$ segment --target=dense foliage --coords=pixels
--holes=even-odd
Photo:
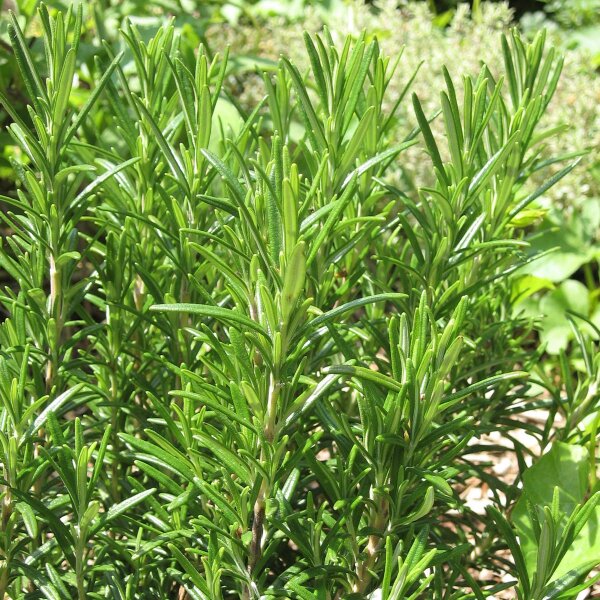
[[[525,311],[532,316],[544,315],[542,339],[551,353],[556,354],[574,338],[564,310],[572,310],[584,315],[600,327],[598,262],[600,255],[600,80],[594,69],[593,49],[581,45],[568,51],[557,88],[540,125],[555,134],[540,141],[536,148],[549,167],[532,173],[526,185],[530,191],[543,184],[549,173],[559,173],[565,161],[580,156],[581,164],[544,193],[529,216],[528,224],[536,227],[526,233],[532,255],[556,247],[555,252],[534,262],[522,271],[526,274],[519,285],[520,301],[514,311]],[[426,113],[434,115],[439,107],[439,91],[445,86],[443,71],[444,64],[455,78],[466,74],[477,76],[482,60],[496,78],[504,72],[500,33],[509,33],[514,15],[505,3],[482,3],[476,12],[461,4],[444,28],[439,27],[426,4],[413,2],[402,5],[400,11],[395,0],[380,0],[371,11],[365,11],[362,0],[352,1],[337,9],[334,18],[315,11],[308,12],[301,24],[285,25],[284,18],[263,20],[258,28],[254,23],[224,27],[233,56],[247,57],[235,82],[241,89],[240,100],[249,107],[261,99],[262,89],[256,69],[261,71],[275,64],[280,53],[288,54],[303,72],[310,64],[304,45],[302,27],[320,31],[326,21],[334,39],[342,41],[348,31],[357,35],[364,29],[379,38],[382,51],[391,55],[404,47],[402,62],[390,82],[386,106],[390,106],[408,82],[418,95]],[[422,160],[421,147],[415,146],[387,171],[406,193],[414,194],[418,186],[431,185],[434,179],[428,162]],[[549,22],[528,14],[526,31],[535,32],[547,25],[551,43],[558,46],[568,43],[570,38],[584,32],[558,29]],[[398,107],[397,138],[401,139],[416,122],[410,102]],[[218,44],[224,32],[223,25],[212,25],[206,30],[209,44]],[[445,135],[442,121],[436,118],[431,125],[435,137]],[[600,40],[600,35],[589,33],[590,38]],[[460,85],[457,94],[461,102]]]
[[[539,257],[530,236],[548,191],[576,168],[576,155],[548,157],[545,142],[560,131],[543,123],[560,80],[563,59],[541,31],[529,42],[514,30],[498,36],[503,64],[493,71],[484,64],[476,74],[442,71],[436,109],[412,91],[413,69],[397,85],[406,57],[387,54],[368,31],[340,39],[333,28],[303,38],[307,68],[284,56],[261,75],[264,96],[239,98],[247,73],[240,55],[217,52],[209,33],[194,34],[192,16],[150,31],[125,19],[121,31],[105,26],[113,6],[97,3],[94,14],[49,12],[46,6],[8,24],[9,59],[0,94],[7,132],[2,212],[0,362],[0,598],[226,599],[291,598],[300,600],[518,597],[522,600],[571,599],[591,585],[600,556],[596,443],[600,418],[598,332],[584,314],[567,315],[574,340],[548,359],[536,319],[517,307],[532,281],[525,272]],[[516,455],[519,471],[510,483],[477,456]],[[427,166],[414,172],[409,185],[398,173],[416,147]],[[484,510],[476,510],[464,497],[474,482],[489,491]],[[95,32],[107,38],[95,58],[90,53]],[[27,36],[34,25],[42,34],[31,44]],[[537,447],[522,444],[524,431]],[[544,419],[531,421],[534,408]]]

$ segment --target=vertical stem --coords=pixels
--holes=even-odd
[[[111,368],[110,380],[111,384],[111,419],[113,459],[111,466],[111,492],[113,502],[117,503],[120,501],[119,486],[120,477],[119,474],[120,463],[119,450],[120,441],[118,435],[121,430],[119,426],[119,411],[117,407],[118,393],[118,384],[116,374],[116,366]]]
[[[85,584],[84,579],[85,555],[85,544],[82,538],[82,533],[80,528],[78,525],[76,528],[77,533],[75,558],[76,562],[76,576],[77,600],[86,600]]]
[[[0,569],[0,600],[5,600],[6,596],[6,590],[8,586],[8,567],[6,566]]]
[[[62,311],[62,273],[56,259],[57,251],[53,249],[49,258],[50,284],[50,296],[49,300],[50,306],[50,316],[54,319],[53,346],[50,350],[50,355],[46,371],[46,389],[49,393],[57,375],[59,358],[58,351],[62,335],[63,316]]]
[[[389,504],[387,498],[379,498],[378,507],[376,511],[372,516],[370,520],[370,528],[378,532],[378,534],[371,534],[368,539],[365,559],[358,563],[356,567],[356,581],[353,586],[353,592],[364,594],[367,590],[372,578],[370,572],[375,564],[378,553],[382,545],[383,533],[388,520],[389,510]]]
[[[268,482],[263,478],[253,510],[252,539],[250,545],[250,552],[248,564],[248,573],[251,575],[261,556],[262,549],[261,545],[264,532],[264,526],[266,502],[270,492],[270,487]],[[264,435],[267,442],[272,443],[274,439],[278,401],[280,390],[280,385],[278,374],[273,371],[270,376],[267,402],[266,421],[264,428]],[[243,599],[247,600],[252,597],[252,592],[249,584],[244,592]],[[264,450],[261,450],[260,460],[263,464],[267,457],[265,455]]]
[[[10,489],[8,485],[2,485],[4,495],[2,503],[2,531],[4,532],[8,524],[8,521],[12,513],[12,497]]]
[[[277,410],[277,406],[280,389],[280,385],[278,373],[273,372],[270,377],[269,388],[267,403],[267,418],[264,431],[265,438],[269,443],[273,443],[275,429]]]
[[[264,528],[264,520],[267,494],[268,490],[266,481],[263,480],[256,500],[254,505],[252,531],[252,538],[250,546],[250,555],[248,565],[248,570],[251,574],[261,556],[261,544]]]
[[[9,519],[12,513],[12,496],[9,486],[2,486],[3,492],[4,493],[1,510],[2,514],[1,519],[3,536],[6,544],[10,544],[9,536],[6,533]],[[4,566],[0,568],[0,600],[4,600],[9,581],[9,563],[8,548],[4,547]]]
[[[53,239],[50,252],[49,261],[50,290],[49,301],[49,312],[51,319],[48,324],[49,354],[45,377],[46,390],[49,395],[56,382],[60,358],[59,351],[62,334],[62,326],[64,321],[63,306],[62,272],[60,266],[57,262],[57,258],[60,254],[57,240]],[[34,483],[34,494],[41,496],[45,478],[44,472]],[[37,442],[34,449],[34,456],[39,456],[39,445]],[[41,430],[40,437],[43,441],[45,431]],[[58,234],[51,233],[52,238],[58,238]],[[52,202],[53,194],[50,190],[50,202]],[[56,232],[60,229],[56,224]]]
[[[597,433],[600,422],[600,412],[598,412],[593,420],[590,434],[589,449],[590,471],[590,480],[589,485],[591,490],[596,489],[597,477],[597,467],[596,463],[597,453]]]

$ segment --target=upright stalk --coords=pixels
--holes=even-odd
[[[76,542],[75,554],[76,564],[76,578],[77,600],[86,600],[86,595],[84,575],[85,561],[85,543],[82,539],[81,532],[77,525],[78,534]]]
[[[3,496],[1,512],[2,534],[6,541],[6,535],[9,524],[9,520],[13,509],[12,494],[8,485],[2,485]],[[10,569],[9,564],[9,558],[7,555],[8,548],[4,548],[3,564],[0,568],[0,600],[4,600],[9,582]]]
[[[366,593],[372,578],[370,571],[374,567],[377,560],[377,556],[382,546],[384,537],[384,533],[387,526],[389,514],[389,502],[385,497],[376,495],[371,491],[371,498],[376,504],[377,508],[372,512],[369,525],[369,529],[373,530],[378,533],[373,533],[369,535],[365,551],[366,557],[356,565],[356,580],[352,588],[354,593]]]
[[[58,260],[60,253],[58,247],[53,244],[48,260],[49,266],[50,291],[49,296],[49,310],[51,317],[48,323],[49,351],[48,362],[46,372],[46,392],[50,393],[56,381],[60,359],[59,351],[61,344],[62,333],[64,320],[63,309],[63,299],[62,270]],[[57,224],[57,228],[60,228],[60,224]]]
[[[262,540],[264,533],[264,528],[266,501],[271,491],[269,482],[263,478],[254,506],[253,512],[252,533],[248,563],[248,573],[251,575],[262,554]],[[281,384],[279,380],[279,367],[275,366],[275,371],[270,374],[267,402],[266,419],[263,432],[266,443],[270,445],[274,442],[277,412],[277,407]],[[261,449],[260,458],[261,464],[264,464],[268,458],[266,455],[264,445]],[[249,585],[244,598],[251,598],[253,595]]]

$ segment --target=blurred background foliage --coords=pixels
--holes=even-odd
[[[216,118],[223,127],[239,128],[246,110],[264,95],[262,72],[276,69],[279,56],[284,50],[304,72],[310,67],[302,37],[303,30],[317,32],[328,26],[334,39],[342,39],[347,33],[358,35],[364,29],[378,38],[384,52],[391,55],[405,49],[389,98],[395,98],[414,75],[413,86],[430,116],[438,105],[437,91],[443,87],[442,64],[452,65],[454,74],[476,74],[484,60],[493,72],[503,60],[497,32],[517,26],[527,35],[546,27],[551,43],[567,51],[563,75],[544,124],[547,130],[561,134],[538,140],[538,163],[541,171],[551,156],[569,159],[580,156],[580,165],[542,196],[518,224],[527,231],[531,254],[546,252],[513,277],[517,312],[539,319],[540,336],[552,357],[574,340],[568,320],[570,311],[590,320],[589,335],[598,337],[593,325],[600,327],[599,265],[600,261],[600,93],[600,0],[559,0],[461,3],[451,0],[408,2],[401,0],[236,0],[187,0],[96,0],[83,3],[85,18],[81,54],[84,60],[77,74],[76,97],[83,106],[97,71],[105,68],[110,56],[124,50],[123,72],[133,72],[133,58],[116,34],[128,18],[147,37],[168,19],[172,20],[191,54],[203,42],[210,53],[223,53],[229,48],[229,69],[226,90],[219,102]],[[8,10],[15,12],[30,41],[33,54],[42,61],[41,28],[36,16],[37,0],[4,0],[1,4],[0,31],[0,88],[5,90],[18,112],[25,112],[26,98],[22,83],[14,78],[17,71],[7,34]],[[397,187],[408,196],[416,193],[415,181],[426,184],[429,168],[419,150],[409,150],[397,166]],[[0,135],[0,192],[14,187],[11,159],[18,151],[3,126]],[[395,126],[402,140],[415,125],[413,116],[408,109],[398,111]],[[98,132],[106,118],[99,103],[94,116]],[[63,10],[77,2],[48,2],[54,10]],[[445,136],[440,119],[433,121],[434,134]],[[553,165],[557,174],[566,163],[562,159]],[[5,125],[10,117],[1,111],[0,124]],[[530,185],[540,185],[534,174]]]

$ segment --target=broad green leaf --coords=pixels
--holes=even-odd
[[[551,506],[554,487],[559,487],[559,506],[564,522],[577,506],[584,501],[588,492],[589,460],[587,449],[578,445],[555,442],[550,450],[523,474],[523,492],[513,512],[513,520],[519,535],[528,571],[532,577],[536,565],[538,550],[533,528],[526,506],[527,501],[531,502],[537,511],[544,506]],[[578,569],[592,561],[600,565],[600,507],[597,507],[552,576],[552,580],[557,580],[574,569]]]

